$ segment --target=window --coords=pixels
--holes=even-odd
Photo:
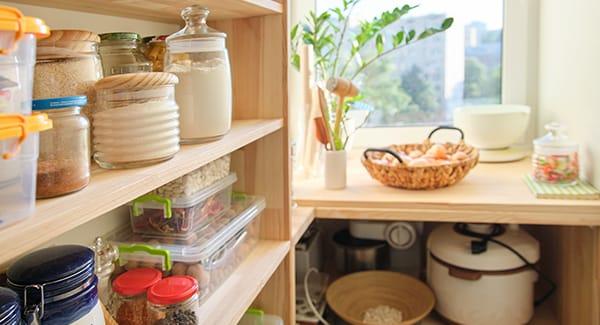
[[[363,94],[363,101],[374,108],[365,126],[366,128],[411,126],[443,124],[451,122],[453,109],[465,105],[500,103],[502,99],[502,86],[503,18],[504,0],[420,0],[418,8],[393,25],[386,28],[384,39],[391,39],[394,33],[403,29],[407,30],[414,29],[418,32],[427,27],[439,26],[446,17],[454,17],[454,23],[450,30],[391,53],[369,67],[357,81]],[[350,22],[350,32],[359,28],[360,21],[367,19],[398,6],[402,6],[404,2],[384,0],[364,0],[354,8]],[[340,5],[342,1],[317,0],[317,10],[321,12]],[[365,50],[374,51],[374,45]]]

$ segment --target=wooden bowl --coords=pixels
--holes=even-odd
[[[415,324],[427,316],[434,307],[435,299],[432,290],[425,284],[417,279],[400,273],[385,271],[367,271],[350,274],[337,280],[328,287],[326,295],[327,302],[334,312],[345,321],[353,325],[370,325],[362,322],[366,310],[382,305],[390,306],[401,311],[403,320],[401,325]]]

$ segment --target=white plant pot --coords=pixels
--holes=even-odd
[[[325,189],[335,190],[344,189],[346,186],[346,176],[347,156],[346,151],[325,151],[325,170],[324,174],[325,182]]]

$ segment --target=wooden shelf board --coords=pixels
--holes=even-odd
[[[107,15],[170,23],[182,24],[183,22],[180,17],[180,11],[185,7],[194,4],[201,4],[207,7],[211,10],[209,20],[218,20],[242,18],[275,14],[279,14],[283,12],[283,7],[281,3],[273,0],[204,0],[200,2],[189,0],[10,0],[13,2],[54,8],[88,12]]]
[[[300,239],[315,218],[314,208],[308,207],[297,207],[292,210],[291,215],[292,230],[291,235],[292,241],[292,245],[295,245]]]
[[[600,226],[600,200],[556,200],[536,199],[522,179],[530,170],[530,160],[503,164],[479,164],[467,177],[457,184],[448,188],[426,191],[412,191],[385,187],[369,176],[357,157],[352,156],[348,163],[348,185],[346,189],[336,191],[324,189],[322,179],[294,181],[294,200],[301,206],[315,207],[316,218],[345,219],[366,219],[422,221],[458,222],[516,223],[521,224],[577,225]]]
[[[106,170],[97,168],[93,170],[90,185],[79,192],[58,198],[38,201],[35,214],[28,219],[0,230],[0,265],[38,246],[110,211],[168,182],[194,170],[218,158],[257,140],[282,128],[284,122],[280,119],[269,119],[265,120],[235,120],[231,130],[222,140],[204,144],[182,146],[180,152],[172,159],[163,163],[141,168],[121,170]]]
[[[286,241],[275,241],[261,240],[249,256],[241,264],[227,280],[210,296],[208,300],[201,305],[199,314],[200,318],[199,324],[236,324],[240,319],[286,256],[290,248],[290,243]]]

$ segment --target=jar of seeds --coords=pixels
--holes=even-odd
[[[148,290],[149,311],[152,321],[150,324],[157,325],[168,325],[172,324],[185,325],[194,325],[198,324],[199,305],[198,286],[196,279],[190,276],[173,276],[162,279]]]

